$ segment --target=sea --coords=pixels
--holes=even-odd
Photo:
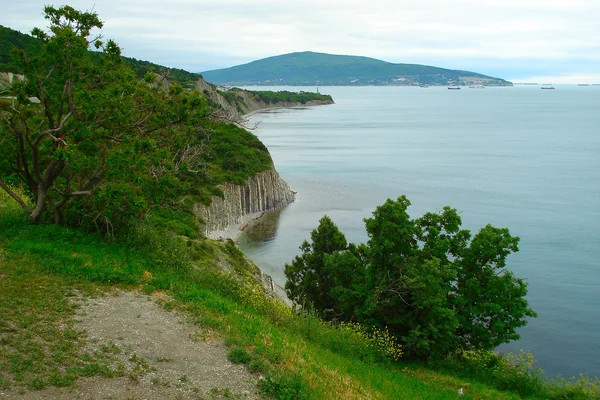
[[[519,252],[509,256],[507,264],[516,276],[525,278],[529,285],[528,302],[539,315],[518,331],[522,339],[499,347],[504,352],[531,351],[548,377],[584,374],[600,377],[600,86],[555,85],[552,91],[534,85],[477,89],[448,90],[444,87],[270,87],[269,90],[313,91],[333,95],[334,105],[271,110],[252,116],[247,124],[268,148],[279,173],[297,193],[296,201],[281,211],[268,214],[256,226],[245,231],[240,239],[241,249],[280,285],[285,283],[284,265],[300,253],[299,247],[325,214],[330,216],[350,241],[358,243],[367,241],[363,220],[388,199],[406,195],[412,204],[408,211],[413,218],[451,206],[460,212],[464,228],[474,233],[487,224],[509,228],[511,235],[520,237]]]

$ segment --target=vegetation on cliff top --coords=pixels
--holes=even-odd
[[[225,100],[241,114],[246,114],[254,110],[249,107],[251,103],[263,103],[267,107],[277,107],[282,106],[286,107],[293,106],[298,106],[310,104],[334,104],[333,98],[329,95],[312,92],[299,91],[301,92],[280,91],[276,92],[272,91],[251,91],[239,88],[230,88],[225,91],[219,91]]]
[[[79,12],[69,7],[55,8],[48,6],[45,11],[50,23],[50,35],[39,29],[32,31],[42,47],[33,53],[20,49],[13,53],[13,61],[27,79],[13,84],[10,90],[15,99],[0,102],[2,145],[0,149],[0,187],[12,195],[29,215],[32,223],[51,221],[72,226],[86,226],[111,234],[154,214],[161,215],[166,209],[189,213],[194,202],[207,203],[224,181],[242,183],[245,178],[273,166],[268,151],[256,137],[233,124],[221,121],[217,111],[199,91],[185,91],[177,82],[165,91],[156,74],[148,74],[140,81],[128,64],[122,61],[119,47],[111,40],[104,43],[90,37],[91,29],[103,27],[96,14]],[[32,208],[8,184],[24,185],[34,201]],[[88,51],[90,44],[103,51],[95,54]],[[38,97],[40,104],[29,101],[30,97]]]
[[[270,91],[252,91],[256,93],[263,102],[270,104],[275,104],[283,102],[306,104],[307,103],[313,101],[332,103],[333,99],[330,95],[301,91],[297,93],[284,90],[276,92]]]
[[[13,58],[10,53],[13,48],[23,49],[29,53],[37,52],[41,47],[41,43],[35,38],[29,35],[23,34],[17,31],[0,25],[0,71],[7,72],[17,73],[21,72],[18,66],[14,62]]]
[[[0,72],[24,73],[20,65],[16,64],[11,52],[15,48],[24,50],[29,56],[38,53],[42,47],[42,43],[38,38],[0,25]],[[133,58],[122,56],[122,61],[133,69],[138,78],[143,78],[148,72],[152,72],[161,75],[165,74],[169,80],[180,83],[184,88],[193,88],[195,84],[202,76],[196,73],[192,73],[181,69],[165,67],[148,61],[138,60]],[[90,55],[93,59],[98,60],[101,58],[101,53],[92,51]]]

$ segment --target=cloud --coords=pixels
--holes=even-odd
[[[107,0],[94,3],[81,0],[73,0],[69,3],[80,10],[93,8],[105,22],[103,36],[115,39],[123,48],[126,55],[197,71],[225,67],[273,55],[308,50],[340,54],[364,55],[394,62],[418,63],[473,70],[476,65],[479,72],[496,71],[497,66],[523,62],[556,68],[549,73],[556,75],[582,75],[580,61],[600,67],[600,33],[596,18],[600,13],[600,3],[596,0],[505,0],[501,2],[488,0],[423,0],[418,2],[403,0],[360,0],[303,0],[219,0],[148,0]],[[0,24],[27,31],[34,26],[46,26],[42,16],[43,0],[21,0],[6,7],[0,19]]]
[[[512,81],[517,82],[531,82],[538,83],[561,84],[579,84],[600,83],[600,73],[592,74],[577,74],[555,75],[548,76],[542,75],[543,76],[535,75],[527,77],[521,77],[518,79],[512,79]]]

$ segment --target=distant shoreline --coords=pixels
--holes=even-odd
[[[302,109],[307,107],[311,107],[336,104],[334,103],[328,103],[314,102],[310,101],[305,104],[296,104],[292,106],[286,106],[282,105],[264,108],[257,109],[249,112],[241,116],[241,120],[245,120],[252,116],[263,112],[275,110],[280,109]]]

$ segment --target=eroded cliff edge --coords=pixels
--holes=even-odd
[[[17,74],[15,74],[11,72],[0,72],[0,91],[6,90],[7,89],[11,86],[14,81],[20,81],[24,79],[23,75]]]
[[[204,232],[207,237],[214,238],[235,236],[239,231],[240,227],[258,216],[263,212],[283,208],[295,200],[295,194],[288,185],[280,176],[273,166],[270,169],[256,174],[248,178],[244,185],[238,185],[228,182],[222,185],[223,197],[213,196],[210,206],[196,205],[194,212],[205,221]]]
[[[284,108],[326,105],[334,104],[333,99],[321,100],[316,99],[307,101],[303,103],[294,101],[278,101],[274,103],[265,102],[258,93],[238,88],[226,89],[217,90],[217,87],[208,83],[201,77],[196,83],[195,88],[199,91],[204,93],[214,103],[222,109],[228,119],[232,121],[242,122],[249,115],[262,110],[277,108]]]

